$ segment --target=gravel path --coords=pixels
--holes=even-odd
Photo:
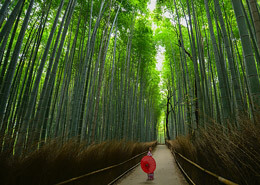
[[[144,184],[165,185],[188,185],[188,184],[183,176],[174,160],[174,159],[170,151],[166,146],[167,145],[158,145],[153,153],[153,156],[156,161],[157,165],[156,169],[154,173],[154,178],[156,178],[152,181],[147,181],[147,174],[143,172],[140,166],[140,165],[131,172],[123,179],[119,182],[118,181],[118,185],[137,185]]]

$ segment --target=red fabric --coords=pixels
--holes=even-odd
[[[155,171],[156,167],[156,163],[153,157],[149,156],[144,156],[141,161],[141,167],[144,172],[150,174],[148,173],[153,173]]]

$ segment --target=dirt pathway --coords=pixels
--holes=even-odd
[[[139,166],[135,169],[126,177],[119,182],[118,181],[118,185],[135,185],[146,184],[167,185],[188,185],[188,184],[183,176],[174,160],[174,159],[170,151],[166,146],[167,145],[158,145],[153,153],[153,156],[156,161],[157,165],[154,175],[155,180],[151,181],[147,181],[147,174],[143,172],[140,166]]]

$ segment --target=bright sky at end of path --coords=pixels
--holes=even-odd
[[[159,46],[157,50],[156,61],[157,61],[156,68],[159,72],[160,71],[162,70],[163,62],[165,58],[164,56],[165,48],[160,45]]]
[[[156,0],[150,0],[150,2],[148,4],[148,8],[151,12],[155,9],[156,5]]]
[[[156,61],[157,61],[156,68],[159,71],[163,70],[162,69],[164,58],[164,56],[165,48],[161,46],[159,46],[157,50]],[[151,13],[156,7],[156,0],[150,0],[150,2],[148,4],[148,8],[150,11]],[[152,31],[156,31],[154,29],[158,28],[157,27],[157,26],[153,24],[152,29],[154,30]]]

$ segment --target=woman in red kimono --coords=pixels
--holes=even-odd
[[[148,180],[154,180],[154,173],[148,173]],[[149,147],[149,152],[148,150],[147,156],[152,156],[151,150],[152,152],[152,147]]]

